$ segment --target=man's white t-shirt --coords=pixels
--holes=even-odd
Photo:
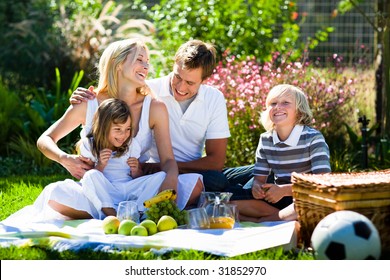
[[[161,100],[165,103],[169,114],[169,122],[172,145],[175,158],[178,162],[187,162],[201,158],[203,151],[206,139],[218,139],[231,137],[228,124],[226,102],[222,93],[217,89],[207,85],[201,85],[195,98],[184,113],[183,113],[179,103],[174,98],[170,92],[170,80],[172,74],[156,79],[148,80],[147,84],[158,97]],[[150,162],[159,162],[156,144],[153,137],[153,143],[150,152]]]

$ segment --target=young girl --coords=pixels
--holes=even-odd
[[[281,84],[272,88],[266,99],[266,109],[261,116],[261,121],[266,131],[260,137],[256,155],[256,162],[254,168],[254,177],[251,192],[254,199],[246,200],[234,200],[238,207],[241,219],[255,222],[285,220],[295,220],[296,216],[292,199],[292,192],[291,175],[292,171],[303,173],[325,173],[330,172],[329,149],[322,134],[310,126],[312,119],[312,114],[306,96],[299,88],[286,84]],[[273,183],[267,183],[267,177],[273,172]],[[242,189],[233,188],[233,201],[236,192],[241,193]]]
[[[117,99],[107,99],[100,104],[93,119],[91,132],[85,137],[80,140],[79,145],[80,154],[84,157],[92,160],[95,164],[95,168],[86,172],[81,182],[82,186],[82,190],[98,211],[101,209],[105,216],[112,215],[116,215],[116,209],[119,202],[128,199],[132,190],[133,192],[136,188],[147,189],[143,184],[139,183],[135,186],[129,186],[129,181],[143,175],[142,171],[139,167],[138,160],[141,151],[141,147],[136,139],[131,139],[131,120],[129,107],[124,101]]]

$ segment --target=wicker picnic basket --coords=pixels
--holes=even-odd
[[[371,220],[378,230],[381,238],[382,250],[390,251],[390,169],[380,171],[348,173],[308,174],[304,174],[292,173],[292,188],[295,207],[301,228],[300,232],[301,240],[305,246],[310,246],[310,241],[312,233],[317,224],[327,215],[336,211],[343,210],[349,210],[357,212],[366,216]]]

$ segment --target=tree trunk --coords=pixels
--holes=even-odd
[[[390,95],[390,1],[384,1],[382,13],[385,15],[384,22],[383,26],[382,42],[383,50],[383,74],[382,97],[382,114],[383,128],[381,134],[382,138],[389,137],[390,135],[390,109],[389,105]]]

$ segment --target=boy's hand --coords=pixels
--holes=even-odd
[[[252,186],[252,193],[255,199],[263,199],[265,198],[265,194],[267,190],[267,189],[264,188],[264,184],[260,183],[256,181],[255,180]]]
[[[278,202],[279,200],[285,196],[284,189],[278,185],[276,184],[265,184],[264,183],[263,188],[266,188],[267,190],[265,193],[264,201],[265,199],[267,202],[274,203]]]

